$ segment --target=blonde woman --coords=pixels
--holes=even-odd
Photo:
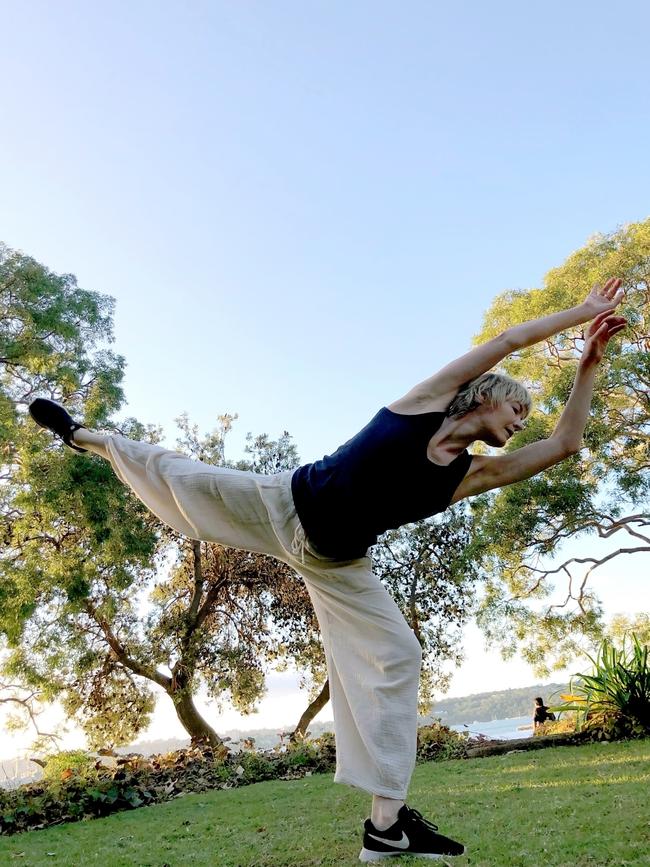
[[[337,748],[336,781],[358,787],[372,794],[371,816],[365,821],[360,861],[369,862],[405,853],[432,859],[462,854],[465,846],[438,833],[437,827],[405,803],[416,752],[417,699],[422,649],[392,597],[374,574],[367,552],[383,531],[430,516],[467,497],[525,479],[579,451],[590,405],[595,373],[609,339],[627,324],[613,312],[621,299],[620,280],[612,279],[594,288],[582,305],[510,328],[456,360],[377,413],[363,429],[331,455],[288,472],[265,476],[207,465],[161,447],[88,431],[52,400],[36,399],[29,408],[34,419],[79,452],[89,450],[110,461],[118,477],[162,520],[187,537],[273,555],[292,566],[304,579],[320,624],[327,663]],[[467,450],[476,440],[500,448],[522,427],[532,405],[526,387],[503,375],[487,372],[511,353],[591,319],[571,395],[552,436],[502,455],[471,455]]]

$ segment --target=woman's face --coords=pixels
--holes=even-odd
[[[514,433],[524,428],[524,420],[526,413],[526,408],[521,402],[515,399],[508,399],[504,403],[494,406],[484,403],[474,411],[481,424],[481,430],[476,437],[492,447],[503,447]]]

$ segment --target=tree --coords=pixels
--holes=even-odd
[[[0,406],[2,461],[0,496],[0,525],[4,542],[0,558],[0,627],[11,649],[4,667],[7,676],[48,700],[60,697],[68,713],[83,725],[92,743],[130,741],[147,723],[155,703],[153,683],[168,693],[184,726],[194,738],[206,738],[217,746],[221,740],[196,709],[193,696],[202,681],[214,698],[228,697],[236,706],[249,711],[264,689],[264,663],[307,646],[311,654],[317,627],[305,589],[290,569],[269,559],[186,541],[161,525],[115,477],[108,463],[92,455],[73,454],[42,434],[25,414],[32,397],[45,394],[64,403],[90,427],[107,427],[122,402],[123,359],[105,348],[112,342],[112,300],[79,288],[71,275],[57,275],[30,258],[2,247],[0,253]],[[184,417],[180,420],[182,448],[195,457],[223,463],[224,441],[233,419],[224,415],[214,433],[201,439]],[[251,468],[272,471],[298,459],[287,433],[275,443],[264,436],[250,439],[247,460]],[[121,426],[124,434],[156,442],[162,433],[128,418]],[[168,579],[156,581],[156,568],[170,563]]]
[[[621,614],[614,615],[607,628],[606,636],[615,647],[621,648],[626,640],[629,642],[632,635],[636,635],[641,645],[645,645],[650,646],[650,614],[642,612],[632,617]]]
[[[55,732],[46,732],[41,730],[38,719],[44,708],[38,691],[27,689],[23,685],[0,680],[0,709],[5,712],[3,727],[4,731],[22,731],[29,727],[36,734],[36,746],[56,746],[61,737]]]
[[[595,237],[546,276],[543,289],[508,291],[497,298],[488,311],[478,341],[487,340],[509,326],[581,302],[593,284],[615,275],[622,277],[626,295],[622,308],[630,324],[608,348],[608,357],[599,370],[591,418],[581,453],[537,476],[475,500],[473,504],[480,536],[476,549],[489,580],[480,619],[488,635],[499,641],[506,653],[520,652],[543,674],[567,664],[576,653],[603,636],[602,608],[588,581],[595,570],[613,559],[650,552],[650,474],[650,220]],[[511,439],[510,449],[549,435],[569,394],[583,338],[583,329],[574,329],[517,353],[503,363],[504,371],[528,384],[537,402],[527,428]],[[561,555],[564,542],[580,539],[586,555]],[[555,602],[554,591],[562,596]]]
[[[115,587],[122,594],[135,581],[145,581],[156,541],[155,529],[143,509],[116,486],[109,468],[84,456],[78,463],[26,421],[26,406],[37,395],[46,395],[69,404],[74,412],[83,412],[88,425],[104,426],[123,400],[121,385],[125,360],[111,352],[113,300],[79,288],[73,275],[57,275],[28,257],[0,245],[0,445],[2,452],[0,499],[0,530],[4,542],[0,556],[0,626],[12,651],[3,668],[8,676],[50,701],[65,688],[64,661],[74,656],[75,646],[66,647],[63,638],[65,627],[81,612],[88,599],[101,600],[101,588]],[[45,637],[52,636],[55,644],[48,645]]]

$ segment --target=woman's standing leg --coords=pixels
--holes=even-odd
[[[416,756],[417,728],[417,701],[422,655],[420,644],[391,596],[372,571],[370,560],[366,558],[346,564],[333,564],[307,556],[304,562],[290,563],[304,578],[320,625],[327,662],[337,747],[337,766],[335,781],[362,788],[380,799],[393,801],[394,815],[405,799]],[[388,819],[391,805],[379,800],[374,804],[377,821]]]
[[[348,563],[333,563],[308,556],[302,548],[304,556],[288,562],[303,576],[318,617],[326,653],[335,728],[337,757],[336,782],[347,783],[373,793],[372,816],[365,821],[360,861],[374,861],[395,855],[413,853],[429,858],[461,855],[465,851],[462,844],[437,833],[437,827],[404,803],[415,764],[417,740],[417,700],[422,654],[420,645],[392,597],[372,572],[370,560],[366,558]]]

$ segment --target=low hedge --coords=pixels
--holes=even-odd
[[[38,782],[24,785],[12,790],[0,790],[0,833],[6,835],[22,831],[38,829],[65,822],[104,816],[114,812],[166,801],[191,793],[217,788],[227,789],[269,779],[290,779],[332,770],[335,763],[334,736],[326,734],[319,738],[274,750],[259,752],[248,750],[229,754],[225,759],[218,759],[210,746],[198,745],[167,754],[148,757],[137,755],[120,756],[113,759],[114,767],[107,767],[105,759],[89,756],[82,762],[78,752],[56,754],[45,764],[45,777]]]
[[[334,736],[329,732],[320,737],[287,744],[282,742],[272,750],[256,751],[252,742],[245,742],[250,748],[231,753],[220,759],[208,745],[196,745],[167,754],[147,757],[135,754],[104,759],[78,751],[55,754],[46,761],[43,780],[11,790],[0,790],[0,833],[6,835],[67,822],[104,816],[117,811],[132,809],[215,788],[227,789],[273,779],[294,779],[317,773],[333,772],[336,761]],[[418,762],[462,757],[471,743],[468,737],[439,724],[419,728],[417,754]],[[114,766],[106,767],[107,760]]]

